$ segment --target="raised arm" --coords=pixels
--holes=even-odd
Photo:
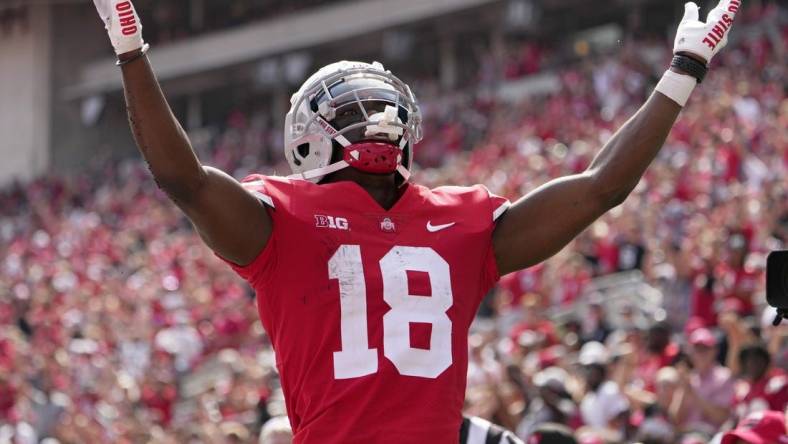
[[[634,187],[661,147],[681,108],[678,104],[656,91],[634,116],[616,132],[586,170],[582,173],[555,179],[536,189],[517,201],[509,208],[496,227],[493,240],[499,271],[503,274],[536,264],[554,255],[601,215],[622,202]]]
[[[583,173],[553,180],[531,192],[514,203],[498,223],[493,236],[493,241],[499,272],[503,274],[536,264],[552,256],[600,216],[612,208],[622,203],[636,185],[662,146],[672,126],[696,83],[696,77],[702,78],[706,64],[727,42],[727,35],[740,4],[739,0],[721,0],[720,4],[709,13],[706,23],[698,21],[698,7],[693,3],[685,4],[685,14],[678,29],[673,52],[681,57],[674,59],[683,66],[670,68],[647,101],[610,139]]]
[[[93,0],[104,22],[122,66],[124,88],[129,120],[135,141],[158,185],[189,218],[206,244],[223,257],[241,265],[249,264],[265,246],[271,230],[271,220],[262,204],[235,180],[220,170],[202,165],[193,150],[188,137],[168,105],[146,56],[141,34],[142,27],[131,2],[127,0]]]

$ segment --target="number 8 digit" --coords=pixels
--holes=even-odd
[[[451,346],[451,321],[445,312],[452,306],[452,296],[448,263],[431,248],[423,247],[406,247],[396,246],[380,262],[383,279],[383,298],[392,309],[383,316],[384,328],[384,354],[403,375],[435,378],[452,364]],[[428,273],[432,290],[430,297],[410,295],[406,270],[424,272]],[[410,326],[411,322],[428,323],[432,326],[429,350],[410,347]]]

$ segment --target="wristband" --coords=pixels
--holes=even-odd
[[[699,85],[703,80],[708,70],[707,66],[703,63],[691,57],[683,55],[677,54],[673,58],[670,66],[679,69],[696,78]]]
[[[140,52],[134,56],[126,60],[117,60],[116,62],[116,66],[122,66],[142,57],[146,54],[150,47],[150,45],[146,43],[141,47],[141,48]]]
[[[697,84],[697,79],[689,75],[681,74],[668,70],[663,75],[655,89],[683,107],[686,103],[690,95]]]

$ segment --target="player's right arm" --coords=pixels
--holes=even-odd
[[[609,140],[584,172],[552,180],[513,203],[496,225],[493,240],[498,270],[501,275],[534,265],[554,255],[604,213],[621,204],[635,187],[661,148],[682,108],[696,85],[702,78],[712,57],[724,47],[735,16],[741,4],[741,0],[720,0],[718,5],[710,11],[705,22],[700,21],[698,7],[694,2],[688,2],[674,42],[675,65],[666,72],[647,101]]]
[[[185,132],[168,105],[143,49],[144,45],[141,34],[142,26],[130,0],[93,0],[106,27],[119,60],[126,63],[121,66],[129,121],[135,141],[158,185],[189,218],[206,244],[224,258],[241,265],[249,264],[263,250],[271,231],[271,220],[261,202],[227,174],[217,169],[202,165],[193,150]]]

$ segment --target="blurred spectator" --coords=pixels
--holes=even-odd
[[[716,361],[718,353],[717,341],[713,334],[707,328],[698,328],[690,334],[689,366],[685,363],[678,364],[679,387],[673,402],[673,413],[680,427],[684,430],[712,434],[719,430],[729,417],[734,398],[734,380],[729,369],[722,366]]]
[[[538,392],[537,396],[531,400],[528,410],[516,430],[519,436],[531,436],[543,423],[554,423],[569,425],[575,427],[579,424],[577,407],[565,386],[565,382],[569,380],[571,376],[564,370],[557,367],[549,367],[537,373],[533,379],[533,384]]]
[[[657,373],[656,388],[656,393],[653,401],[645,397],[641,398],[642,411],[634,413],[630,419],[630,426],[634,426],[635,439],[642,442],[665,443],[672,443],[676,441],[677,429],[669,412],[674,401],[679,384],[679,378],[678,371],[673,367],[664,367]]]
[[[270,419],[262,426],[259,437],[259,444],[290,444],[292,441],[292,430],[288,418],[285,416],[278,416]]]
[[[762,313],[760,323],[761,334],[773,360],[773,365],[777,368],[788,369],[788,325],[784,322],[778,326],[772,325],[778,311],[773,307],[765,307]]]
[[[784,369],[772,367],[770,354],[764,345],[759,342],[745,347],[739,352],[739,359],[742,377],[735,390],[736,394],[735,402],[736,406],[735,411],[739,418],[743,418],[751,413],[772,410],[784,411],[788,402],[788,378]]]
[[[750,414],[740,422],[734,430],[725,433],[722,438],[721,444],[755,444],[778,443],[788,442],[788,432],[786,429],[786,422],[785,413],[778,411],[763,411]]]
[[[543,424],[534,432],[528,440],[528,444],[577,444],[578,442],[574,437],[571,429],[565,426],[558,424]]]
[[[608,366],[610,362],[609,352],[604,345],[598,342],[587,342],[580,351],[578,362],[582,369],[582,373],[585,383],[585,393],[580,404],[580,410],[584,424],[593,428],[600,429],[623,430],[626,424],[629,410],[629,403],[618,385],[608,377]]]
[[[157,347],[171,354],[175,357],[174,365],[176,370],[183,372],[187,371],[191,366],[194,359],[200,355],[203,347],[201,338],[196,329],[189,324],[188,314],[184,312],[176,312],[174,315],[173,325],[163,329],[158,332],[155,337],[154,342]]]
[[[594,341],[604,343],[608,336],[613,331],[607,319],[607,314],[604,306],[598,298],[590,302],[587,316],[583,320],[583,338],[585,342]]]
[[[657,373],[661,368],[671,365],[678,355],[679,349],[677,345],[671,341],[671,332],[669,324],[665,322],[657,322],[648,329],[646,336],[646,348],[645,352],[642,356],[637,371],[637,376],[640,380],[642,385],[649,391],[653,391]]]
[[[654,405],[662,414],[668,414],[674,404],[674,400],[679,389],[680,383],[680,376],[678,371],[675,367],[669,366],[661,368],[657,374],[655,400]]]
[[[617,262],[618,266],[618,271],[638,270],[642,270],[645,263],[646,248],[642,239],[642,228],[634,219],[629,222],[627,227],[624,229],[617,242],[618,258]]]
[[[543,311],[539,306],[539,301],[537,295],[533,294],[529,294],[526,298],[522,300],[521,306],[522,320],[511,329],[510,336],[513,342],[518,343],[529,344],[535,340],[540,345],[553,345],[557,343],[555,328],[555,324],[550,320],[543,316]]]

